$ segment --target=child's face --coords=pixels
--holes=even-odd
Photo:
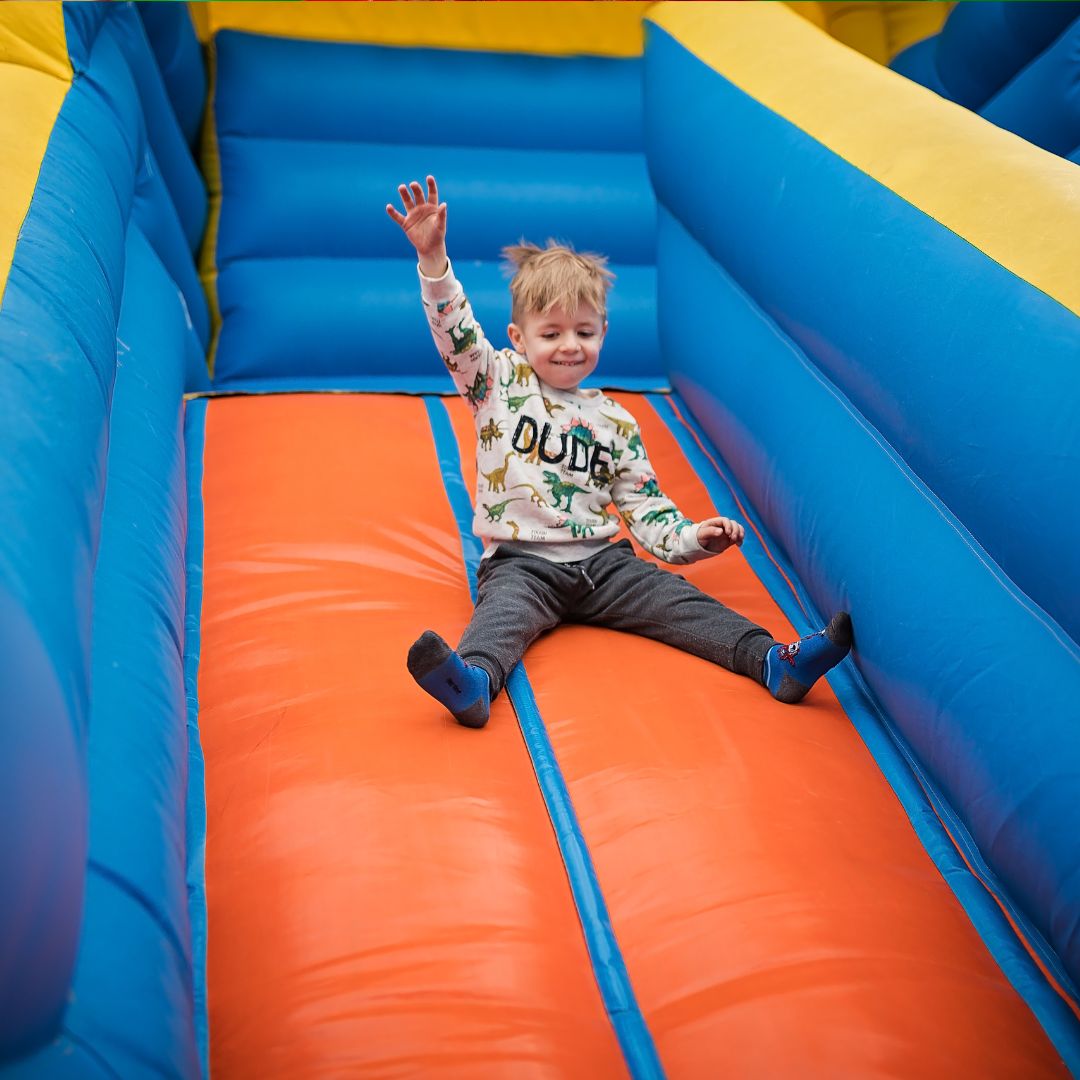
[[[559,306],[544,314],[528,313],[519,325],[511,322],[508,333],[515,350],[524,356],[538,377],[547,384],[558,389],[573,390],[596,368],[600,350],[607,328],[607,321],[592,307],[586,304],[569,314]]]

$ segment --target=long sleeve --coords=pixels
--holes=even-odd
[[[684,516],[660,488],[655,472],[648,458],[636,424],[631,427],[624,425],[620,432],[622,445],[618,450],[618,458],[611,496],[625,524],[643,548],[662,560],[674,564],[687,564],[711,557],[713,553],[703,548],[697,540],[698,525]]]
[[[490,398],[497,378],[499,354],[484,335],[461,285],[454,276],[452,266],[439,278],[428,278],[420,272],[422,302],[437,349],[459,392],[468,402],[474,413]]]

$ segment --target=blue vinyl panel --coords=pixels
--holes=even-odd
[[[191,996],[190,936],[185,877],[185,813],[188,752],[183,667],[185,489],[182,419],[186,353],[184,339],[190,333],[176,289],[146,239],[134,226],[128,230],[124,300],[118,332],[118,369],[110,427],[109,466],[100,552],[94,580],[93,697],[88,754],[90,789],[90,880],[80,953],[65,1027],[109,1061],[117,1075],[134,1075],[150,1066],[160,1075],[197,1076]]]
[[[67,47],[70,61],[74,71],[78,73],[84,72],[100,30],[106,19],[110,17],[110,7],[103,4],[72,2],[64,2],[63,7],[63,15]]]
[[[984,0],[982,3],[956,3],[936,41],[934,64],[938,78],[949,98],[971,109],[978,109],[1041,52],[1051,44],[1069,23],[1080,16],[1080,4],[1074,0],[1032,0],[1020,4],[1012,0]]]
[[[336,142],[297,144],[294,140],[222,138],[220,146],[224,199],[217,244],[217,265],[224,268],[235,258],[290,256],[399,258],[412,252],[407,240],[385,212],[387,202],[402,208],[396,186],[434,174],[440,184],[440,197],[448,203],[448,245],[452,258],[497,260],[502,247],[524,237],[542,245],[549,237],[570,241],[578,250],[597,250],[618,263],[653,264],[655,259],[655,206],[643,155],[498,149],[397,146]]]
[[[602,151],[641,151],[641,59],[537,56],[453,50],[386,47],[277,38],[223,30],[214,37],[217,56],[215,107],[219,135],[265,136],[320,141],[337,141]]]
[[[132,219],[141,228],[184,297],[185,305],[203,351],[208,346],[210,334],[210,317],[206,297],[180,222],[162,178],[152,151],[148,147],[137,178]]]
[[[159,166],[186,237],[189,248],[193,253],[200,243],[207,215],[206,188],[178,123],[140,19],[130,4],[115,4],[110,9],[111,18],[103,25],[102,35],[110,37],[125,57],[137,89],[137,102],[141,104],[146,120],[147,141]]]
[[[80,921],[86,850],[86,796],[83,756],[54,663],[22,597],[15,597],[4,566],[0,578],[0,817],[0,989],[0,1071],[6,1059],[29,1052],[53,1038],[65,1007]],[[0,329],[0,358],[6,360],[3,335]]]
[[[978,111],[984,118],[1055,154],[1066,155],[1080,143],[1080,10],[1076,19],[1055,43],[1029,63],[1026,67]]]
[[[337,378],[378,375],[445,376],[447,390],[453,389],[436,352],[421,304],[415,261],[403,259],[355,260],[280,259],[243,261],[229,266],[219,276],[218,286],[224,322],[215,361],[214,387],[226,390],[234,381],[287,376]],[[609,330],[597,374],[599,381],[625,376],[649,376],[659,369],[655,308],[655,270],[651,267],[615,266],[616,284],[609,298]],[[489,338],[497,348],[507,347],[506,327],[510,320],[508,283],[497,263],[455,262],[454,267]]]
[[[201,47],[196,35],[187,4],[140,0],[135,5],[152,49],[174,111],[188,145],[194,147],[198,139],[206,97],[206,76]]]
[[[936,66],[937,35],[915,43],[897,54],[889,63],[890,69],[934,91],[944,97],[948,95],[939,77]]]

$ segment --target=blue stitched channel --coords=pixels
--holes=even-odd
[[[1074,1014],[1032,959],[991,896],[991,889],[1028,936],[1029,941],[1069,995],[1076,990],[1055,954],[1003,890],[954,811],[936,791],[901,735],[887,719],[850,659],[826,676],[835,695],[901,804],[917,836],[1005,975],[1026,1003],[1070,1069],[1080,1076],[1080,1034]],[[694,419],[685,402],[678,398],[682,421],[666,396],[649,394],[645,397],[661,417],[720,513],[742,517],[734,501],[737,496],[764,537],[769,533],[730,473],[722,477],[693,437],[709,445],[708,437]],[[820,615],[797,576],[774,545],[773,553],[799,594],[796,598],[750,529],[742,550],[751,568],[800,635],[824,625]],[[983,879],[972,873],[956,849],[958,842]],[[940,823],[947,820],[956,844]]]
[[[652,1038],[638,1006],[585,841],[523,665],[518,663],[508,677],[507,686],[563,858],[598,987],[630,1073],[637,1080],[660,1080],[664,1075]],[[473,505],[462,477],[458,444],[445,406],[439,397],[424,397],[445,488],[460,533],[470,592],[475,603],[476,575],[482,553],[481,543],[472,531]]]
[[[184,646],[184,680],[187,709],[188,753],[188,778],[186,820],[187,863],[186,876],[192,939],[194,1017],[197,1044],[203,1076],[209,1077],[209,1044],[206,975],[207,918],[205,880],[206,813],[203,757],[199,737],[198,671],[200,662],[204,548],[202,482],[207,400],[197,399],[187,402],[185,409],[185,440],[188,520],[185,559],[187,577]]]

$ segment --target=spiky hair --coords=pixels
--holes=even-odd
[[[603,318],[606,314],[606,296],[615,275],[606,268],[607,257],[591,253],[578,253],[568,246],[549,239],[545,248],[522,240],[519,244],[505,247],[503,254],[513,273],[510,285],[513,321],[518,324],[526,314],[545,315],[557,305],[570,315],[583,304],[591,305]]]

